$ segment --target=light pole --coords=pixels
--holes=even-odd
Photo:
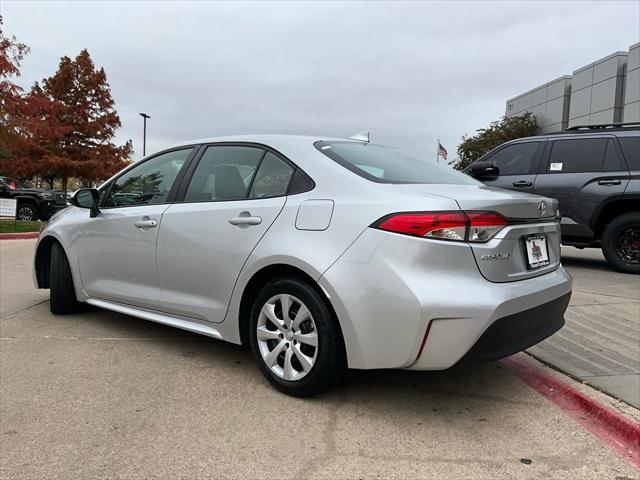
[[[146,154],[146,125],[147,119],[151,117],[145,113],[139,113],[139,115],[143,117],[143,158]]]

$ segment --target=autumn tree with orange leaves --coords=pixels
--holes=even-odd
[[[104,69],[96,69],[87,50],[83,50],[74,60],[66,56],[61,58],[57,72],[40,83],[36,82],[29,92],[23,95],[21,88],[10,81],[10,77],[19,75],[20,62],[29,48],[16,41],[15,37],[7,37],[0,31],[0,169],[3,173],[22,178],[28,178],[35,175],[60,178],[65,192],[69,177],[76,177],[86,184],[106,179],[125,166],[132,150],[131,141],[117,147],[112,141],[120,124]]]
[[[36,83],[31,91],[41,94],[52,102],[64,106],[63,110],[56,115],[60,125],[66,130],[63,136],[51,138],[46,144],[45,169],[61,178],[65,192],[68,177],[77,177],[86,183],[107,178],[124,167],[132,151],[131,140],[118,147],[112,142],[117,129],[121,126],[104,69],[96,69],[87,50],[83,50],[73,61],[67,56],[61,58],[58,70],[54,75],[42,81],[42,85]]]

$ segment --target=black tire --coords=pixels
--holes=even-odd
[[[625,273],[640,274],[640,212],[630,212],[619,216],[609,223],[605,229],[602,238],[602,251],[608,263],[615,268]]]
[[[38,214],[36,209],[33,205],[26,203],[22,203],[17,206],[16,212],[16,216],[18,221],[34,221],[38,219]]]
[[[251,311],[249,336],[252,350],[262,373],[273,386],[282,392],[297,397],[306,397],[319,394],[327,390],[340,380],[346,370],[346,365],[343,342],[336,320],[326,301],[317,290],[302,279],[292,278],[283,278],[273,280],[263,287],[258,294]],[[318,342],[315,363],[304,377],[293,381],[286,380],[275,374],[267,365],[260,352],[256,331],[261,309],[272,297],[281,294],[288,294],[298,299],[305,304],[314,321]]]
[[[67,257],[61,245],[57,242],[52,245],[50,263],[50,311],[55,314],[67,314],[77,312],[79,308],[79,303],[76,298],[73,280]]]

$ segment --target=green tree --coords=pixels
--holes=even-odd
[[[536,135],[539,130],[535,116],[529,112],[522,115],[510,117],[504,117],[497,121],[491,122],[487,128],[477,130],[475,135],[471,136],[463,135],[462,141],[457,150],[459,161],[454,167],[457,170],[462,170],[486,153],[497,146],[507,141],[519,138]]]

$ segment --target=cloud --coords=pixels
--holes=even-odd
[[[149,2],[2,2],[6,31],[31,46],[32,52],[24,61],[21,83],[26,86],[55,72],[60,55],[74,56],[83,48],[88,48],[97,65],[105,67],[123,125],[118,140],[133,139],[137,158],[141,153],[142,110],[152,116],[148,124],[147,152],[154,151],[181,140],[237,133],[306,133],[345,136],[370,128],[375,140],[408,148],[434,157],[437,137],[453,154],[462,134],[471,132],[504,114],[505,99],[574,70],[616,50],[625,50],[640,38],[638,2],[326,2],[193,3]]]

